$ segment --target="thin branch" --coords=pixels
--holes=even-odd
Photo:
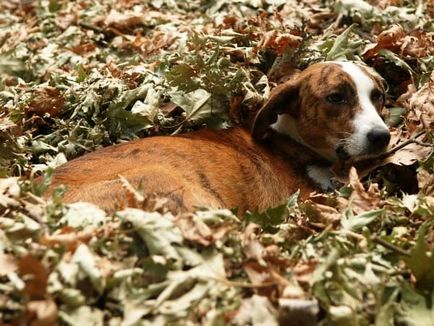
[[[398,247],[376,236],[372,236],[371,238],[373,242],[374,242],[381,245],[382,246],[399,254],[405,256],[410,256],[410,254],[409,252]]]

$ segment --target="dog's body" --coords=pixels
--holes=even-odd
[[[86,155],[56,169],[54,184],[68,184],[68,191],[64,197],[67,202],[84,200],[96,203],[106,208],[112,208],[116,199],[121,198],[122,191],[120,174],[136,187],[141,183],[146,193],[169,198],[168,206],[173,211],[189,211],[195,206],[201,206],[237,208],[241,211],[266,208],[278,204],[298,189],[302,190],[302,195],[306,195],[315,188],[312,182],[303,175],[303,167],[298,167],[288,160],[284,153],[269,150],[264,144],[254,142],[249,131],[241,128],[232,128],[228,130],[210,130],[206,129],[178,136],[152,137],[113,146]]]
[[[277,87],[256,118],[251,132],[241,128],[234,128],[227,130],[203,130],[183,135],[170,137],[152,137],[113,146],[86,155],[57,168],[51,187],[61,184],[68,185],[65,202],[88,201],[98,204],[107,209],[112,209],[123,192],[119,175],[123,176],[134,186],[142,185],[145,195],[157,194],[169,198],[171,211],[188,211],[198,206],[237,208],[241,211],[263,209],[277,204],[299,189],[303,198],[314,190],[316,184],[325,189],[331,186],[329,166],[337,160],[384,150],[389,142],[390,134],[379,114],[384,104],[384,88],[379,77],[365,67],[348,62],[342,63],[331,62],[313,65],[301,73],[297,78]]]

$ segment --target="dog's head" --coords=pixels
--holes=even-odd
[[[255,119],[252,131],[253,137],[257,140],[263,139],[270,127],[277,132],[289,136],[298,142],[305,145],[326,159],[332,162],[341,159],[385,151],[390,139],[390,133],[380,115],[385,102],[385,89],[383,81],[377,73],[367,66],[350,62],[325,62],[312,65],[302,72],[296,78],[276,87],[267,103],[261,108]]]

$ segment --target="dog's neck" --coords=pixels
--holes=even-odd
[[[265,140],[269,145],[272,150],[280,153],[280,155],[284,156],[291,164],[304,169],[309,178],[323,190],[331,190],[336,188],[336,184],[333,179],[334,175],[330,169],[333,163],[320,155],[306,146],[298,142],[289,136],[279,133],[272,129],[268,129]]]
[[[303,166],[315,165],[325,167],[330,167],[332,163],[308,147],[295,140],[291,137],[287,135],[282,134],[272,129],[269,129],[265,138],[268,143],[269,143],[271,148],[280,152],[286,157],[287,157],[292,161],[297,163],[298,165]]]

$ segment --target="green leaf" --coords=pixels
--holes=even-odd
[[[84,228],[87,226],[92,226],[97,227],[102,226],[105,222],[107,216],[105,212],[94,204],[82,202],[76,202],[68,205],[68,209],[64,215],[58,223],[63,224],[76,228]]]
[[[401,294],[401,304],[398,310],[398,316],[397,320],[399,325],[414,326],[425,326],[434,325],[434,308],[433,304],[434,300],[434,292],[430,292],[427,297],[422,296],[413,289],[407,283],[403,283]]]
[[[357,231],[361,230],[364,226],[368,225],[384,213],[384,209],[373,210],[359,214],[354,216],[351,209],[347,209],[346,213],[342,215],[341,224],[343,228],[352,231]]]
[[[244,219],[251,222],[255,223],[259,225],[267,232],[274,233],[278,231],[278,226],[284,222],[288,216],[288,208],[294,207],[298,201],[299,191],[296,191],[284,204],[280,205],[273,208],[269,208],[262,212],[257,211],[253,212],[246,212]]]
[[[335,39],[330,49],[326,54],[326,60],[329,61],[334,60],[351,59],[355,59],[354,54],[360,47],[364,43],[360,40],[351,40],[351,34],[356,25],[354,24],[350,26]]]
[[[180,264],[181,258],[175,246],[177,244],[182,244],[183,238],[180,231],[173,223],[170,216],[166,215],[162,215],[156,212],[150,213],[138,209],[129,208],[115,214],[120,218],[124,225],[131,224],[133,230],[137,232],[148,248],[150,255],[160,255],[166,258],[171,258],[178,264]]]
[[[151,90],[151,85],[145,84],[137,88],[124,92],[118,101],[109,106],[107,113],[107,123],[110,133],[116,135],[120,138],[125,138],[129,139],[134,138],[138,132],[153,126],[153,119],[156,114],[156,107],[148,106],[147,105],[146,110],[138,107],[137,101],[147,98],[150,93],[151,95],[153,104],[155,104],[155,94]],[[127,110],[132,104],[134,110]],[[134,102],[137,106],[133,105]]]
[[[105,279],[102,274],[96,263],[95,254],[91,251],[87,245],[81,244],[76,250],[72,258],[72,262],[76,263],[79,267],[82,272],[89,278],[94,288],[101,294],[105,287]]]
[[[425,238],[429,222],[425,222],[418,230],[416,244],[413,248],[410,254],[410,257],[406,257],[405,260],[412,273],[415,277],[417,282],[416,284],[418,288],[425,290],[434,290],[434,249],[428,255],[426,248],[426,243]]]
[[[177,105],[184,110],[186,114],[185,121],[195,123],[205,120],[211,116],[213,112],[210,99],[212,95],[203,89],[198,89],[194,91],[189,93],[185,93],[181,91],[174,91],[169,94],[172,101]]]
[[[402,68],[410,73],[411,76],[415,76],[416,74],[414,70],[402,59],[398,55],[391,51],[386,49],[381,49],[378,54],[382,56],[397,66]]]

